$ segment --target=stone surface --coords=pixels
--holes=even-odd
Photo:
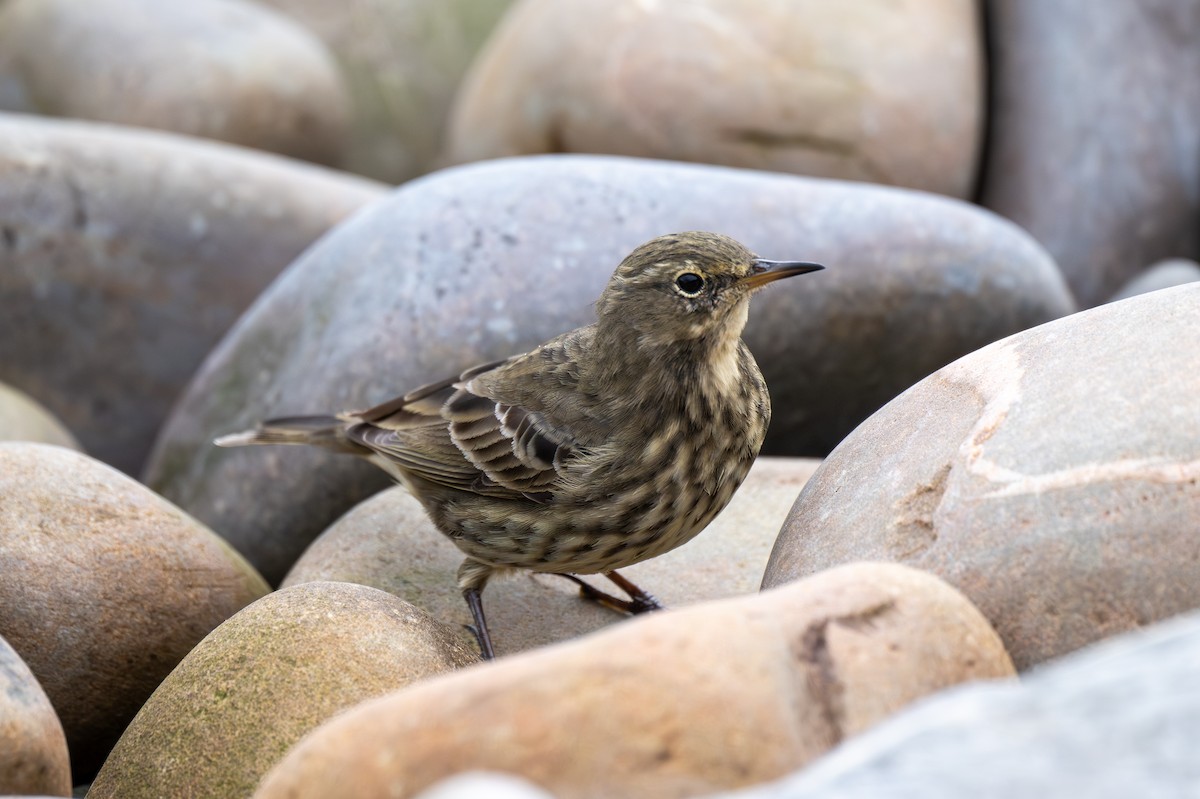
[[[60,446],[78,450],[80,446],[68,429],[48,411],[28,395],[11,386],[0,383],[0,441],[8,440],[31,441]]]
[[[462,77],[476,53],[511,0],[354,0],[332,4],[324,0],[259,0],[291,16],[322,38],[336,57],[351,99],[351,128],[343,168],[392,183],[400,183],[431,170],[443,140],[449,108]]]
[[[942,0],[902,4],[873,0],[848,5],[812,0],[661,0],[652,4],[638,0],[524,0],[513,7],[475,61],[456,102],[448,135],[447,160],[456,163],[495,157],[552,152],[606,153],[700,162],[899,185],[967,198],[972,190],[982,129],[983,91],[982,42],[976,3]]]
[[[989,3],[993,82],[992,118],[982,192],[983,204],[1024,226],[1048,249],[1063,270],[1076,297],[1085,308],[1103,302],[1144,265],[1166,257],[1200,255],[1200,192],[1200,58],[1200,3],[1159,0],[1105,4],[1102,9],[1088,0],[1006,0]]]
[[[1200,615],[1193,614],[1100,644],[1028,674],[1020,683],[980,684],[953,689],[921,702],[839,748],[797,775],[769,786],[722,795],[722,799],[839,799],[843,797],[879,797],[883,799],[1007,799],[1018,796],[1084,796],[1096,799],[1193,796],[1200,781],[1200,761],[1195,756],[1195,742],[1200,734],[1200,695],[1195,678],[1200,656]]]
[[[264,779],[254,797],[411,796],[444,777],[466,770],[494,770],[522,776],[558,796],[684,797],[780,777],[922,695],[965,680],[1004,677],[1013,672],[1008,657],[987,622],[961,595],[929,575],[891,564],[854,564],[775,591],[652,614],[609,631],[436,678],[361,705],[324,724],[300,742]]]
[[[1010,337],[972,354],[928,377],[867,420],[833,452],[804,488],[779,536],[763,584],[772,587],[846,561],[895,560],[935,573],[963,591],[993,623],[1019,667],[1026,668],[1099,639],[1200,606],[1200,569],[1194,536],[1200,524],[1200,377],[1195,365],[1200,346],[1200,284],[1165,290],[1084,312]]]
[[[475,646],[474,636],[462,626],[473,621],[454,578],[464,555],[431,524],[418,502],[401,486],[381,493],[355,507],[320,536],[297,562],[281,585],[288,586],[316,580],[344,580],[381,588],[430,612],[432,616],[459,630],[459,636],[466,645]],[[667,554],[622,570],[624,575],[672,608],[701,601],[757,592],[776,535],[802,486],[818,465],[816,460],[769,458],[759,459],[727,508],[696,540]],[[534,648],[595,630],[620,620],[613,612],[579,598],[578,587],[563,578],[526,572],[490,581],[483,598],[497,656]],[[602,590],[621,595],[606,579],[588,578]]]
[[[213,353],[165,427],[145,476],[151,484],[233,542],[272,581],[282,578],[304,546],[353,503],[388,484],[382,472],[368,464],[310,449],[269,447],[232,451],[213,448],[211,439],[271,416],[365,407],[480,362],[511,355],[594,319],[592,305],[618,263],[636,246],[664,232],[705,229],[731,234],[765,257],[817,260],[830,266],[824,273],[772,287],[755,300],[745,337],[770,386],[774,411],[765,452],[821,456],[872,411],[930,371],[997,338],[1069,312],[1074,307],[1053,264],[1028,237],[1011,224],[975,207],[944,198],[896,189],[705,166],[589,156],[517,158],[445,171],[408,184],[343,225],[292,266]]]
[[[1200,264],[1190,259],[1169,259],[1153,265],[1127,282],[1109,301],[1116,301],[1163,289],[1200,281]]]
[[[268,594],[223,623],[190,652],[153,694],[124,733],[91,786],[88,797],[154,798],[200,794],[215,796],[250,796],[262,777],[301,736],[342,709],[425,678],[478,660],[477,648],[455,642],[453,632],[414,607],[380,590],[348,583],[316,582]]]
[[[283,15],[242,0],[199,0],[167,4],[152,0],[7,0],[0,9],[0,109],[160,129],[218,140],[327,164],[338,164],[347,141],[348,101],[336,64],[319,40]]]
[[[20,795],[41,793],[60,796],[70,796],[72,787],[69,758],[63,728],[47,696],[29,668],[4,638],[0,636],[0,794]]]
[[[485,772],[473,772],[456,776],[440,782],[419,794],[418,799],[476,799],[481,796],[490,799],[555,799],[552,795],[539,789],[527,781],[506,774]]]
[[[77,452],[40,444],[0,442],[0,610],[0,631],[41,682],[64,726],[76,779],[88,780],[144,701],[181,658],[216,625],[268,590],[258,574],[221,539],[166,501],[124,475]]]
[[[131,473],[140,469],[153,438],[172,404],[209,350],[267,284],[310,243],[343,217],[382,194],[380,184],[291,161],[227,146],[155,132],[0,114],[0,379],[35,396],[69,427],[93,456]]]

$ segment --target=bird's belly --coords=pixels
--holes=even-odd
[[[727,464],[720,480],[684,479],[648,486],[639,486],[635,492],[614,490],[606,499],[584,503],[482,502],[462,503],[452,510],[443,529],[454,529],[450,536],[466,555],[486,563],[546,572],[597,573],[622,568],[665,553],[693,539],[726,506],[747,472],[749,463]],[[705,483],[716,488],[704,490]]]

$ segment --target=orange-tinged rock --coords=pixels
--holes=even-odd
[[[0,631],[39,680],[63,724],[76,778],[88,780],[137,710],[181,658],[214,627],[269,589],[260,576],[219,537],[168,502],[121,473],[82,454],[58,447],[22,442],[0,442]]]
[[[312,732],[267,776],[254,797],[268,799],[350,795],[358,797],[408,797],[448,775],[471,769],[515,773],[561,797],[683,797],[752,784],[784,775],[918,697],[954,683],[1012,675],[1012,665],[999,640],[982,616],[956,591],[930,575],[897,565],[855,564],[826,572],[779,590],[651,615],[587,638],[451,674],[360,705]]]

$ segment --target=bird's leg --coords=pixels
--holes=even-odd
[[[494,660],[495,656],[482,605],[482,591],[492,573],[492,567],[469,558],[463,562],[458,571],[457,580],[473,618],[473,625],[465,625],[474,635],[478,642],[483,660]]]
[[[573,574],[561,573],[557,574],[579,585],[581,597],[621,614],[632,615],[664,608],[657,599],[634,584],[615,571],[605,573],[606,577],[624,591],[631,598],[621,599],[600,590]]]
[[[481,591],[475,587],[462,592],[473,617],[474,625],[465,625],[475,636],[480,647],[482,658],[486,660],[494,660],[495,656],[482,607]]]

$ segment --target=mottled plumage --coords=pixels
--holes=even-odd
[[[367,457],[408,487],[440,529],[467,555],[457,578],[472,610],[485,657],[492,654],[479,594],[496,569],[515,568],[566,574],[605,573],[632,596],[628,603],[586,588],[586,592],[632,612],[658,607],[654,600],[613,572],[674,548],[697,535],[728,502],[759,451],[770,417],[770,401],[761,373],[741,338],[751,293],[772,280],[822,268],[805,262],[764,262],[730,237],[697,232],[659,237],[639,247],[620,264],[597,304],[597,322],[560,336],[527,353],[477,367],[365,411],[267,421],[256,430],[219,439],[217,444],[306,443]]]

